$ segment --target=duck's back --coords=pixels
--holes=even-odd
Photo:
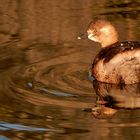
[[[97,55],[94,60],[92,69],[92,73],[95,78],[99,81],[109,83],[120,83],[131,84],[140,82],[140,43],[138,42],[131,41],[129,42],[125,41],[127,42],[119,42],[102,49]]]

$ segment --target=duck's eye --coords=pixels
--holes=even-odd
[[[94,34],[97,33],[97,30],[95,29],[93,30]]]

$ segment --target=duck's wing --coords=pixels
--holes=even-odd
[[[103,67],[104,65],[104,70],[107,76],[108,75],[117,76],[115,77],[121,80],[121,81],[125,81],[125,83],[129,83],[129,81],[131,81],[130,83],[135,83],[136,81],[140,81],[140,49],[134,49],[136,50],[127,51],[116,54],[108,63],[104,62]]]
[[[129,83],[135,83],[139,81],[140,81],[140,44],[138,43],[130,43],[129,46],[127,42],[125,45],[116,45],[109,48],[106,48],[100,51],[98,55],[96,57],[93,64],[93,74],[96,78],[98,80],[103,82],[112,83],[119,83],[119,81],[123,81],[128,84]]]
[[[106,63],[110,61],[114,57],[118,54],[129,51],[135,50],[139,50],[140,48],[140,43],[138,42],[132,41],[130,42],[126,41],[124,42],[118,42],[105,48],[101,49],[101,50],[97,55],[95,58],[93,63],[97,63],[98,61],[103,59],[104,61],[104,63]]]

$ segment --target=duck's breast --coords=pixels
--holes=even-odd
[[[131,84],[136,83],[140,81],[140,45],[136,44],[138,45],[121,46],[117,46],[110,48],[105,49],[100,51],[98,55],[96,57],[93,64],[93,76],[99,81],[109,83],[116,83],[123,82],[126,84]]]

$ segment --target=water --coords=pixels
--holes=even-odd
[[[0,13],[1,22],[0,27],[0,98],[0,140],[23,140],[27,139],[38,140],[46,140],[44,139],[57,140],[68,139],[89,140],[93,139],[97,140],[128,139],[138,140],[140,133],[140,89],[139,85],[120,86],[98,83],[100,82],[92,82],[89,74],[91,65],[94,57],[100,49],[99,44],[86,40],[77,40],[77,36],[83,33],[92,19],[98,17],[105,17],[111,21],[118,29],[120,36],[120,40],[139,40],[140,35],[139,28],[140,19],[139,14],[140,3],[138,1],[124,0],[109,1],[99,0],[100,1],[80,0],[75,1],[67,0],[63,1],[59,0],[45,1],[46,0],[36,1],[30,0],[26,1],[23,0],[19,1],[6,1],[7,5],[3,6],[5,1],[0,1],[1,12]]]

